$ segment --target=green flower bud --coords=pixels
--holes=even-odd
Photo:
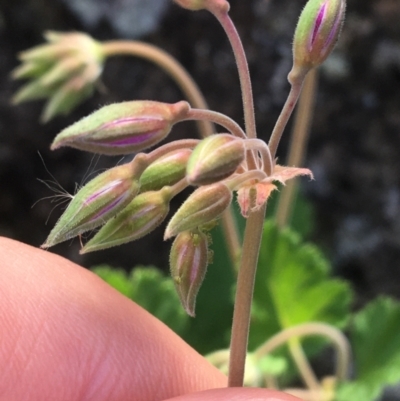
[[[68,113],[79,103],[90,95],[94,89],[94,85],[101,73],[105,57],[102,49],[102,45],[87,35],[79,32],[67,33],[48,32],[45,37],[49,43],[21,53],[20,58],[23,64],[16,68],[11,75],[15,79],[27,78],[33,80],[20,89],[13,98],[13,102],[16,104],[30,100],[45,98],[49,98],[49,102],[46,106],[41,118],[45,122],[57,115]]]
[[[186,231],[179,234],[174,241],[170,253],[170,270],[175,286],[183,307],[188,314],[193,317],[195,316],[195,308],[196,298],[202,283],[204,279],[208,263],[208,241],[206,235],[196,230],[195,232]]]
[[[192,150],[188,149],[178,149],[163,156],[150,165],[143,173],[140,179],[141,192],[143,192],[159,190],[165,186],[169,186],[173,185],[185,177],[186,171],[186,165]]]
[[[47,248],[53,246],[58,243],[65,241],[84,232],[102,225],[108,220],[113,217],[120,211],[135,197],[139,190],[139,179],[140,175],[146,166],[142,158],[138,155],[131,163],[119,166],[109,169],[96,177],[79,190],[70,203],[67,208],[54,227],[42,247]]]
[[[171,219],[165,231],[164,238],[165,240],[177,235],[179,233],[185,231],[189,231],[210,222],[220,216],[229,206],[232,200],[232,194],[229,188],[222,182],[219,182],[214,184],[200,187],[191,194],[182,205]]]
[[[129,101],[105,106],[70,126],[57,135],[51,147],[53,150],[63,146],[68,146],[82,150],[109,155],[117,155],[138,152],[155,145],[169,134],[173,124],[180,120],[189,110],[188,102],[182,101],[174,104],[170,104],[152,101]]]
[[[161,224],[167,215],[169,211],[170,192],[168,188],[165,188],[160,191],[153,191],[142,193],[137,196],[114,218],[108,221],[88,243],[81,250],[81,254],[108,248],[136,240],[148,234]]]
[[[91,86],[85,85],[85,81],[80,77],[74,77],[55,92],[46,104],[41,117],[42,121],[46,122],[52,119],[53,115],[66,115],[82,101],[91,95],[94,88]]]
[[[229,134],[216,134],[208,137],[202,140],[194,149],[187,166],[187,179],[190,184],[195,185],[206,185],[223,180],[233,174],[245,158],[245,148],[243,140]]]
[[[344,20],[346,4],[346,0],[309,0],[302,12],[295,32],[293,48],[294,64],[294,69],[304,70],[308,70],[321,64],[330,54],[338,39]]]

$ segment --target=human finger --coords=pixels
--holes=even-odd
[[[56,255],[4,238],[0,238],[1,271],[0,276],[0,400],[19,400],[40,401],[46,400],[69,401],[103,400],[112,401],[157,401],[187,393],[226,385],[225,377],[164,325],[141,308],[117,292],[89,271]]]

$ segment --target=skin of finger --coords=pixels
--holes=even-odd
[[[221,389],[208,390],[172,398],[165,401],[302,401],[296,397],[280,392],[272,390],[255,388],[225,388]]]
[[[123,401],[157,401],[196,391],[226,386],[226,378],[164,325],[134,303],[117,292],[89,271],[53,254],[4,238],[0,238],[0,400],[29,401],[55,400],[60,401]]]

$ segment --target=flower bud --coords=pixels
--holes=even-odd
[[[49,44],[42,45],[21,53],[20,57],[22,64],[13,71],[12,76],[15,79],[27,78],[33,80],[20,89],[13,98],[15,104],[30,100],[48,98],[50,99],[40,119],[45,122],[57,115],[67,113],[94,91],[94,85],[101,73],[105,57],[100,43],[85,34],[77,32],[69,33],[47,32],[45,36]]]
[[[195,229],[217,218],[224,210],[228,208],[232,200],[232,194],[229,188],[223,183],[219,182],[214,184],[200,187],[191,194],[182,205],[171,219],[165,231],[164,238],[165,240],[177,235],[177,234],[181,232]]]
[[[68,146],[79,149],[102,154],[117,155],[138,152],[154,145],[166,137],[170,131],[173,124],[180,120],[189,110],[188,102],[182,101],[174,104],[170,104],[152,101],[129,101],[105,106],[70,126],[57,135],[51,147],[53,150],[63,146]]]
[[[170,270],[175,286],[183,307],[190,316],[195,317],[195,306],[197,294],[204,279],[208,263],[208,243],[206,235],[196,230],[195,232],[185,231],[179,234],[174,241],[171,249],[170,258]]]
[[[337,42],[344,20],[346,4],[346,0],[309,0],[302,12],[295,32],[293,48],[294,64],[295,69],[307,70],[321,64],[328,56]]]
[[[192,154],[189,159],[187,167],[187,178],[189,183],[193,185],[207,185],[224,179],[232,175],[243,161],[245,157],[245,147],[242,139],[236,137],[229,134],[216,134],[208,137],[202,140],[194,149]]]
[[[188,149],[178,149],[163,156],[154,162],[145,170],[140,178],[140,191],[143,192],[159,190],[165,186],[169,186],[173,185],[185,177],[186,171],[186,165],[192,150]]]
[[[145,162],[138,155],[131,163],[115,167],[104,172],[96,177],[78,191],[50,233],[42,248],[46,248],[74,237],[84,232],[104,224],[108,220],[113,217],[120,211],[135,197],[139,190],[139,180],[140,175],[145,168]]]
[[[84,80],[78,76],[73,78],[62,86],[54,93],[46,104],[42,114],[41,119],[44,123],[48,121],[55,115],[65,115],[67,114],[93,92],[93,87],[86,85]]]
[[[136,240],[148,234],[161,224],[169,212],[169,207],[170,193],[167,187],[159,191],[155,191],[145,192],[137,196],[114,218],[108,221],[86,245],[81,250],[81,254],[108,248]]]

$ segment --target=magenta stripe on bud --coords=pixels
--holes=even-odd
[[[92,195],[87,199],[84,202],[85,205],[88,205],[94,201],[101,196],[103,196],[109,192],[114,188],[121,184],[122,184],[123,181],[121,180],[116,180],[111,182],[102,188],[97,192]]]
[[[294,65],[292,71],[289,75],[289,81],[298,74],[302,75],[310,69],[319,65],[326,59],[334,47],[339,36],[344,19],[346,4],[346,0],[308,0],[308,1],[300,16],[294,37],[293,45]]]
[[[93,179],[78,191],[57,223],[49,235],[45,243],[41,247],[46,248],[71,238],[84,232],[104,224],[118,213],[136,196],[139,191],[139,177],[147,166],[142,157],[138,154],[131,163],[115,167],[104,172]]]
[[[52,149],[56,149],[62,146],[68,146],[96,153],[115,155],[139,152],[156,144],[168,135],[173,125],[185,117],[190,108],[188,103],[184,101],[172,104],[150,101],[130,101],[106,106],[77,122],[60,133],[55,139],[52,145]]]
[[[323,20],[326,8],[326,3],[324,3],[320,9],[316,19],[312,35],[309,47],[310,52],[314,43],[320,28]]]

